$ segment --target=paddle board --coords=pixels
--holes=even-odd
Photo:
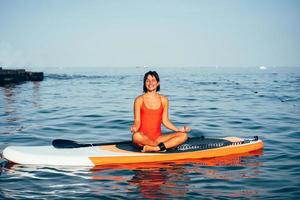
[[[262,140],[255,137],[255,139],[241,139],[239,138],[233,142],[226,139],[196,137],[194,138],[190,138],[183,144],[173,149],[171,149],[165,152],[145,153],[139,151],[139,149],[135,148],[130,141],[113,144],[76,148],[56,148],[52,146],[9,146],[4,149],[2,154],[4,158],[11,162],[19,164],[47,165],[66,166],[95,166],[109,164],[124,164],[135,163],[158,162],[165,162],[188,159],[192,159],[209,158],[225,156],[249,152],[262,149],[264,145]]]

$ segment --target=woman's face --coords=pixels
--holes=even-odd
[[[147,79],[146,80],[145,85],[147,89],[147,91],[152,92],[152,91],[156,91],[158,86],[159,86],[159,83],[154,76],[148,75]]]

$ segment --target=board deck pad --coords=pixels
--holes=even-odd
[[[229,141],[224,139],[210,138],[199,137],[196,137],[192,138],[188,138],[188,140],[183,144],[176,147],[163,152],[158,152],[161,153],[171,153],[190,152],[209,149],[227,146],[233,144],[233,143]],[[127,143],[115,144],[118,149],[135,152],[139,152],[142,150],[141,149],[135,146],[130,142]]]

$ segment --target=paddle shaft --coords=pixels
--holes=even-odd
[[[81,144],[71,140],[57,139],[56,139],[52,141],[52,145],[56,148],[78,148],[85,147],[96,146],[107,145],[122,144],[131,143],[131,141],[114,142],[104,143],[91,143]]]

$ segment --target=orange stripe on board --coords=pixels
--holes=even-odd
[[[170,162],[151,162],[145,163],[129,163],[123,164],[125,163],[117,164],[112,164],[98,165],[91,168],[91,171],[96,170],[96,171],[103,170],[103,171],[111,169],[117,169],[124,170],[122,169],[133,170],[143,168],[149,169],[150,168],[173,168],[173,165],[170,163],[183,164],[189,163],[198,164],[202,166],[244,166],[243,161],[242,163],[241,158],[245,157],[254,156],[262,156],[263,154],[263,149],[259,149],[257,150],[256,150],[244,153],[241,153],[225,156],[209,158],[203,158],[189,159],[177,160]],[[259,161],[254,163],[247,163],[247,166],[258,166],[260,165]]]

